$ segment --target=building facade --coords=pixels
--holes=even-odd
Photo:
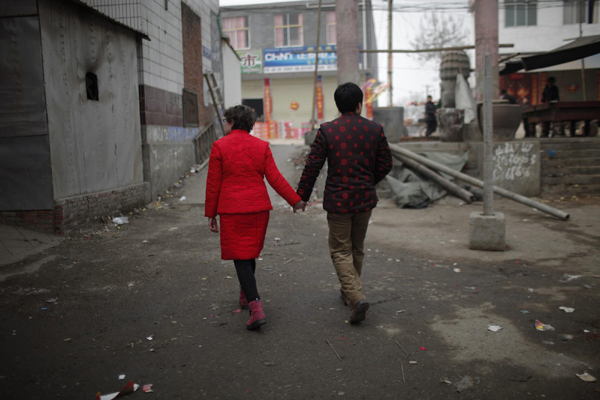
[[[499,43],[515,44],[513,48],[502,49],[499,59],[509,60],[512,54],[526,55],[549,51],[568,44],[570,40],[583,36],[600,35],[600,0],[565,0],[557,1],[501,0],[499,12]],[[505,89],[521,101],[525,97],[533,104],[541,103],[541,94],[549,76],[555,77],[562,101],[584,101],[584,96],[581,60],[550,67],[528,72],[521,72],[500,77],[500,88]],[[587,100],[600,100],[600,54],[584,59],[585,69],[585,89]]]
[[[272,121],[276,126],[276,137],[299,136],[310,124],[313,101],[313,85],[315,65],[315,53],[298,53],[315,50],[317,42],[318,1],[313,0],[295,2],[221,8],[223,31],[239,54],[242,66],[242,101],[256,110],[259,121]],[[322,6],[319,49],[331,52],[319,54],[319,78],[317,98],[317,112],[319,120],[329,120],[335,118],[338,112],[333,99],[333,94],[338,84],[337,75],[335,1],[325,0]],[[360,1],[359,14],[359,46],[363,49],[376,49],[371,1]],[[360,60],[361,82],[377,77],[377,55],[362,53]]]
[[[218,126],[211,97],[203,74],[212,72],[223,87],[222,40],[218,18],[218,0],[23,0],[18,2],[2,2],[0,9],[0,88],[2,92],[0,119],[0,222],[60,233],[65,233],[82,223],[147,203],[172,185],[185,171],[198,162],[198,150],[194,139],[212,124]]]

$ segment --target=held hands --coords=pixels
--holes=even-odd
[[[296,211],[300,210],[300,209],[304,212],[306,208],[307,203],[301,200],[293,206],[293,212],[296,213]]]
[[[219,232],[218,227],[218,223],[216,218],[209,218],[208,224],[211,231],[217,233]]]

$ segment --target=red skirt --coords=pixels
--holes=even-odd
[[[269,210],[261,212],[244,214],[228,214],[220,215],[220,226],[221,258],[224,260],[246,260],[258,257],[263,248],[270,214]]]

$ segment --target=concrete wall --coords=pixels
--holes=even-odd
[[[53,204],[52,177],[50,162],[50,150],[46,117],[46,107],[40,36],[40,27],[36,0],[26,0],[16,3],[3,1],[0,5],[0,70],[0,210],[50,210]]]
[[[145,144],[143,148],[144,166],[144,175],[150,183],[150,191],[152,199],[156,199],[156,197],[174,184],[185,171],[189,170],[190,166],[194,165],[196,161],[195,156],[195,149],[192,139],[200,132],[201,128],[189,128],[149,125],[142,127],[142,132],[143,140]]]
[[[55,199],[132,185],[143,181],[138,94],[137,55],[137,40],[133,33],[68,1],[39,0],[39,4],[50,144],[52,160],[54,195]],[[87,100],[85,80],[87,71],[96,74],[98,78],[99,101]]]
[[[539,141],[512,141],[494,143],[494,173],[495,185],[528,197],[539,195],[541,191],[540,164],[540,146]],[[481,180],[483,179],[483,158],[484,148],[483,143],[469,142],[454,143],[432,142],[424,142],[420,143],[400,143],[402,147],[417,153],[422,152],[443,152],[460,155],[468,151],[468,160],[462,172]],[[394,162],[398,162],[395,158]]]
[[[225,109],[242,103],[242,91],[241,68],[240,60],[233,49],[223,40],[222,44],[223,64],[223,69],[224,85],[223,90]]]

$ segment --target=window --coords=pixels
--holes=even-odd
[[[223,32],[229,36],[232,45],[234,49],[250,49],[249,31],[248,22],[248,16],[243,17],[223,18]]]
[[[326,27],[327,37],[327,44],[330,45],[336,45],[337,40],[336,39],[336,18],[335,11],[329,11],[326,13],[327,29]]]
[[[507,0],[505,3],[505,27],[524,26],[533,26],[537,25],[537,1],[533,0]]]
[[[87,99],[97,101],[99,101],[99,97],[98,82],[96,74],[89,72],[88,72],[85,79],[86,83],[86,89]]]
[[[564,7],[563,20],[565,25],[569,24],[588,23],[599,23],[599,13],[600,0],[564,0]],[[589,12],[591,7],[591,13]],[[591,20],[589,17],[591,14]]]
[[[289,14],[283,14],[275,15],[275,43],[276,47],[297,46],[303,46],[303,40],[302,14],[291,13]]]

